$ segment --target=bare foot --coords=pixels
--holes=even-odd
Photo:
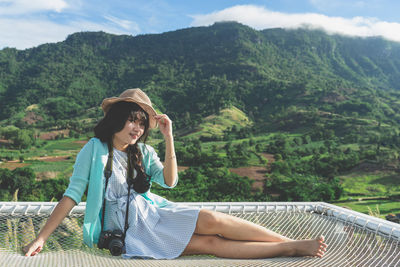
[[[299,240],[286,243],[293,246],[291,251],[290,256],[316,256],[321,258],[324,254],[328,245],[324,243],[324,238],[323,236],[319,236],[319,237],[315,239],[303,240]]]

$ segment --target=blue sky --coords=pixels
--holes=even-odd
[[[14,47],[18,49],[25,49],[45,43],[63,41],[70,33],[85,31],[103,31],[116,34],[127,34],[135,36],[139,34],[158,33],[191,27],[210,25],[217,21],[238,21],[259,30],[278,27],[289,28],[307,27],[324,29],[329,33],[336,33],[354,36],[382,36],[388,39],[400,42],[400,1],[396,0],[259,0],[252,1],[230,0],[100,0],[0,0],[0,49],[7,47]]]

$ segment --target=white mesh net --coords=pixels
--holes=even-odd
[[[324,203],[183,203],[188,205],[206,208],[228,213],[254,222],[293,239],[315,238],[319,235],[323,234],[329,246],[328,251],[322,259],[309,257],[278,258],[251,260],[241,260],[221,259],[209,256],[187,256],[172,260],[141,260],[137,259],[125,260],[120,257],[112,257],[107,251],[94,248],[89,248],[82,243],[82,227],[85,204],[78,205],[49,238],[43,251],[36,256],[27,258],[22,255],[21,248],[32,240],[44,224],[56,203],[0,203],[0,266],[140,266],[375,266],[400,266],[400,225]]]

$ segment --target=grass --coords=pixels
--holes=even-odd
[[[74,162],[74,159],[69,159],[71,160],[67,160],[55,162],[35,161],[26,161],[26,163],[29,163],[31,168],[36,172],[43,172],[48,171],[61,172],[68,171],[68,168],[72,170],[72,166]]]
[[[364,200],[362,201],[355,201],[349,202],[345,201],[332,203],[335,205],[343,207],[347,207],[353,210],[369,215],[373,215],[380,218],[385,219],[385,216],[391,213],[400,213],[400,205],[399,201],[387,200]]]
[[[370,173],[366,173],[358,172],[338,177],[341,179],[344,189],[344,193],[349,196],[379,196],[391,194],[395,194],[400,193],[400,188],[399,177],[397,173],[391,172],[384,172],[380,172]]]
[[[71,156],[76,154],[84,145],[80,143],[77,143],[78,139],[68,138],[69,139],[53,140],[46,141],[46,143],[39,147],[34,146],[28,149],[22,150],[2,149],[0,152],[3,157],[7,156],[11,156],[15,159],[19,160],[17,159],[22,155],[26,159],[30,159],[38,157],[47,156]],[[81,139],[82,141],[88,139]]]
[[[211,138],[216,137],[222,138],[224,134],[224,131],[234,126],[234,125],[240,127],[250,126],[252,123],[245,114],[245,113],[233,106],[229,107],[231,108],[226,108],[220,111],[219,114],[206,117],[199,126],[200,130],[185,136],[192,138],[199,138],[200,136],[205,137]]]
[[[48,150],[60,150],[64,151],[73,150],[78,150],[82,148],[83,146],[82,144],[74,142],[78,140],[74,139],[64,139],[62,140],[54,140],[48,141],[48,142],[43,148],[43,149]]]
[[[254,151],[250,153],[250,157],[248,161],[248,165],[251,166],[266,166],[267,160],[263,157]]]
[[[39,177],[47,176],[51,173],[50,177],[67,177],[73,172],[73,165],[76,155],[83,146],[81,143],[76,143],[77,139],[69,138],[68,139],[56,140],[50,140],[43,146],[39,148],[33,147],[28,151],[27,151],[22,154],[25,159],[23,163],[2,163],[0,167],[14,167],[11,165],[22,166],[30,166]],[[68,157],[67,159],[63,158],[54,159],[57,156]],[[43,155],[48,157],[42,159]],[[14,159],[18,159],[17,155]]]
[[[345,144],[347,145],[342,145],[339,147],[343,150],[348,149],[348,148],[355,151],[359,151],[360,149],[360,145],[358,144]]]
[[[214,141],[206,142],[202,143],[202,149],[205,151],[210,152],[213,146],[217,146],[217,148],[222,149],[223,149],[225,145],[229,142],[231,142],[233,146],[244,142],[248,142],[252,139],[255,143],[266,143],[275,135],[273,134],[266,134],[264,135],[263,135],[251,137],[240,139],[236,139],[229,141]]]

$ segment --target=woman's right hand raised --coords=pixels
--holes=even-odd
[[[29,244],[23,248],[23,252],[25,253],[25,256],[33,256],[39,253],[43,248],[45,242],[44,241],[39,239],[35,239]]]

